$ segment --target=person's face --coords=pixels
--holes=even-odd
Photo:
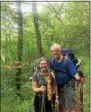
[[[61,49],[60,49],[57,47],[56,47],[51,50],[51,51],[54,58],[55,58],[59,57],[61,53]]]
[[[40,68],[42,71],[46,71],[48,67],[48,64],[46,60],[44,60],[40,62]]]

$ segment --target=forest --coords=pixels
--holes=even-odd
[[[37,59],[43,56],[47,57],[48,59],[52,58],[50,48],[53,43],[57,43],[61,45],[62,48],[72,48],[76,57],[78,57],[82,61],[81,65],[81,69],[84,73],[85,77],[85,81],[83,85],[83,108],[84,112],[90,112],[90,2],[56,2],[49,2],[45,1],[47,2],[1,2],[0,6],[1,8],[1,111],[4,112],[34,112],[33,99],[34,101],[34,93],[32,89],[32,83],[29,79],[29,77],[33,75],[32,70],[32,63],[34,63],[36,59]]]

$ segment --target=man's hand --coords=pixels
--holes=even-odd
[[[75,74],[74,78],[78,81],[84,82],[85,78],[85,77],[78,75],[80,74]]]
[[[80,78],[79,74],[75,74],[74,77],[78,82],[80,79]]]

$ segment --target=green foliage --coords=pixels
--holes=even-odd
[[[38,54],[36,40],[36,35],[34,26],[33,22],[32,13],[30,12],[23,13],[23,56],[22,65],[21,70],[22,68],[21,81],[21,94],[23,98],[22,101],[16,94],[16,88],[15,80],[17,60],[17,42],[18,38],[17,25],[17,17],[16,8],[13,8],[16,6],[16,2],[2,2],[1,7],[1,31],[2,53],[1,62],[2,60],[2,69],[1,74],[2,72],[1,79],[1,111],[4,112],[33,112],[34,110],[33,103],[34,97],[34,93],[32,89],[32,85],[30,81],[29,83],[29,78],[31,74],[31,65],[34,61],[34,60],[38,58]],[[90,100],[89,102],[90,90],[90,59],[89,55],[90,47],[90,9],[90,2],[64,2],[63,4],[61,3],[46,3],[42,10],[38,13],[39,24],[41,36],[42,45],[44,54],[47,58],[51,58],[52,56],[50,50],[51,45],[56,42],[57,43],[58,43],[63,47],[70,47],[74,50],[76,57],[79,57],[82,61],[82,63],[81,68],[85,75],[86,79],[85,83],[84,84],[84,112],[89,112],[89,108]],[[27,6],[29,5],[25,3],[21,3],[26,5]]]

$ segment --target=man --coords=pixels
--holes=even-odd
[[[67,59],[67,66],[66,68],[69,70],[65,70],[65,64],[64,65],[65,58],[61,53],[61,49],[60,45],[55,43],[55,45],[54,43],[51,47],[51,51],[54,58],[50,61],[51,67],[54,71],[55,72],[56,82],[58,87],[59,95],[59,111],[62,112],[66,111],[67,112],[76,112],[75,105],[76,104],[74,99],[75,93],[75,80],[73,79],[80,80],[81,80],[80,76],[77,73],[76,69],[74,65],[70,59]],[[53,60],[53,63],[52,61]]]

